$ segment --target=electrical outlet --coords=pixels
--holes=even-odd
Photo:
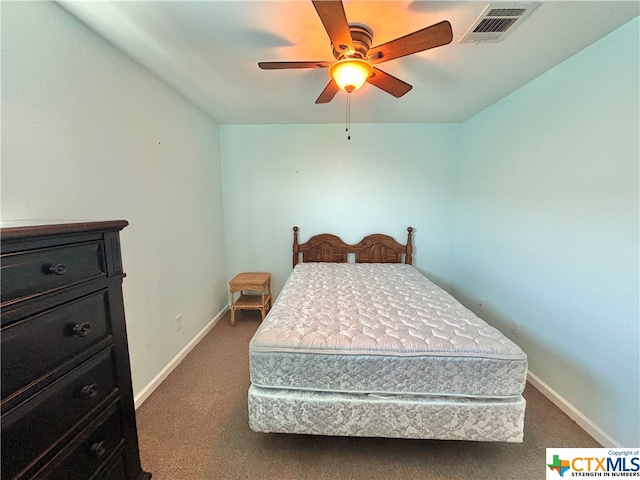
[[[517,337],[520,333],[520,323],[512,319],[511,320],[510,330],[513,335]]]
[[[180,314],[175,317],[176,327],[176,331],[178,331],[182,329],[182,314]]]

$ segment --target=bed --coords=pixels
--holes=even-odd
[[[463,306],[412,266],[412,228],[407,228],[407,242],[403,245],[388,235],[376,234],[367,236],[355,245],[347,244],[333,234],[315,235],[302,245],[298,241],[298,228],[294,226],[293,269],[273,307],[251,340],[249,350],[251,383],[248,394],[249,425],[256,432],[510,442],[523,442],[525,403],[522,393],[526,382],[527,356],[518,346]]]

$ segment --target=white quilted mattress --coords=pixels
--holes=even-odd
[[[347,393],[463,396],[479,398],[517,397],[522,393],[526,381],[527,356],[518,346],[463,306],[450,295],[435,285],[411,266],[402,264],[368,264],[302,263],[295,267],[273,307],[250,343],[251,383],[258,387]]]

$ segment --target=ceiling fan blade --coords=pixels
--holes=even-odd
[[[339,88],[335,81],[332,79],[327,85],[323,91],[315,102],[317,104],[327,103],[331,101],[335,96],[339,90]]]
[[[342,52],[346,49],[349,52],[343,52],[347,54],[355,53],[355,49],[346,15],[342,1],[332,0],[311,0],[314,6],[332,43],[335,50]]]
[[[383,90],[397,98],[401,97],[412,89],[411,85],[379,69],[375,67],[373,69],[373,73],[367,80],[367,82]]]
[[[274,69],[284,69],[307,68],[326,68],[330,66],[332,62],[324,61],[292,61],[288,62],[259,62],[258,65],[261,69],[267,70]]]
[[[447,20],[433,25],[375,47],[371,48],[368,53],[368,57],[372,63],[380,63],[433,48],[448,44],[452,41],[453,35],[451,25]]]

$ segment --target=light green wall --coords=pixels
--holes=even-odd
[[[2,220],[27,219],[126,219],[131,223],[122,233],[122,246],[125,271],[124,290],[134,389],[138,393],[227,303],[217,125],[152,75],[84,27],[59,6],[50,2],[2,2]],[[183,330],[176,331],[174,317],[183,314]]]
[[[364,125],[360,124],[352,128],[352,140],[346,139],[343,125],[220,126],[228,274],[232,276],[243,270],[262,270],[272,272],[275,292],[279,291],[291,270],[292,226],[300,226],[300,242],[317,233],[336,232],[346,242],[355,243],[368,233],[386,233],[404,243],[408,225],[415,228],[415,266],[447,287],[451,275],[451,230],[450,213],[452,209],[455,165],[453,153],[457,142],[457,125]]]
[[[638,18],[545,74],[462,125],[463,147],[460,157],[455,236],[455,294],[477,312],[478,298],[485,301],[485,318],[519,343],[529,355],[530,370],[619,442],[628,446],[640,444],[639,271],[639,57],[639,23]],[[520,334],[512,335],[512,321],[520,323]]]

